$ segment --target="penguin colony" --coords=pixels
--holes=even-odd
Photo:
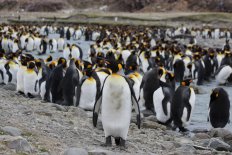
[[[114,137],[116,145],[125,146],[131,118],[132,111],[136,111],[137,124],[140,129],[142,111],[149,110],[153,112],[159,123],[170,126],[174,129],[178,128],[182,132],[188,131],[186,127],[190,122],[193,109],[195,104],[196,96],[191,84],[201,85],[214,79],[220,85],[229,85],[232,81],[232,58],[229,40],[232,35],[229,30],[208,28],[198,29],[194,28],[190,29],[184,27],[176,28],[163,28],[149,27],[149,28],[129,26],[99,26],[85,25],[61,27],[49,26],[3,25],[0,28],[0,84],[6,84],[11,83],[16,85],[16,92],[30,98],[40,96],[43,101],[50,102],[66,106],[77,106],[85,110],[93,111],[93,126],[97,125],[98,117],[100,113],[106,140],[105,146],[111,146],[112,142],[111,138]],[[213,90],[210,96],[209,111],[208,120],[213,127],[225,127],[229,121],[230,113],[230,103],[228,93],[222,88],[218,87]],[[213,39],[216,38],[225,38],[226,42],[222,48],[203,48],[197,44],[197,37]],[[79,40],[83,38],[87,41],[94,41],[88,51],[83,51],[77,44],[70,44],[66,41],[72,40]],[[36,54],[41,55],[48,53],[57,53],[62,52],[64,56],[54,60],[51,55],[44,59],[36,59]],[[189,44],[185,44],[179,43],[176,39],[188,36],[189,38]],[[48,35],[59,33],[59,38],[54,38],[48,39]],[[88,57],[84,60],[83,53],[88,53]]]

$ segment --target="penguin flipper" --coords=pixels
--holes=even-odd
[[[99,100],[96,100],[93,111],[93,126],[96,127],[98,118],[98,113],[99,113],[102,102],[102,93],[100,94],[101,96],[97,99]]]
[[[0,70],[0,75],[1,75],[3,82],[4,80],[4,75],[2,70]]]
[[[79,103],[81,95],[81,87],[85,80],[89,78],[87,76],[83,76],[79,83],[77,84],[76,93],[76,101],[75,106],[79,106]]]
[[[162,105],[164,114],[167,116],[168,115],[167,104],[169,100],[170,102],[170,97],[168,93],[168,89],[164,87],[163,86],[164,99],[162,101]]]
[[[83,56],[83,52],[81,48],[78,46],[77,46],[79,50],[80,54],[80,58],[82,61]]]
[[[189,102],[186,106],[187,110],[187,121],[189,121],[191,112],[191,108],[192,109],[190,104]]]
[[[135,107],[135,111],[137,115],[136,117],[137,119],[137,125],[140,130],[141,123],[141,119],[140,110],[139,106],[138,101],[136,98],[132,85],[133,84],[129,81],[131,80],[126,77],[124,77],[128,84],[131,92],[131,95],[132,103]]]

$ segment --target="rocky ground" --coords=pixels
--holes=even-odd
[[[185,134],[170,130],[164,126],[158,124],[153,116],[143,118],[142,127],[138,129],[132,117],[132,122],[129,130],[126,148],[119,148],[114,145],[111,147],[104,147],[100,145],[105,142],[104,133],[100,121],[97,128],[94,128],[92,124],[92,113],[84,111],[76,107],[64,107],[50,103],[44,103],[38,98],[30,99],[16,94],[12,85],[0,86],[0,155],[24,155],[28,154],[43,155],[74,155],[78,154],[82,155],[117,154],[167,154],[171,155],[178,154],[202,154],[206,155],[217,154],[232,154],[232,133],[224,129],[213,129],[209,131],[203,130],[194,130],[193,132]]]

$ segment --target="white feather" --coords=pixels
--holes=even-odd
[[[225,84],[228,78],[232,73],[232,68],[230,66],[226,66],[222,68],[219,73],[215,76],[217,83],[221,84]]]
[[[131,117],[131,110],[132,106],[131,95],[129,86],[123,77],[116,75],[110,75],[106,80],[105,85],[103,89],[102,100],[102,121],[103,127],[105,134],[106,137],[110,136],[123,138],[125,140],[127,139],[127,135],[129,128]]]
[[[163,92],[162,87],[159,87],[153,94],[153,98],[154,108],[156,113],[156,117],[160,122],[165,123],[170,119],[170,113],[171,105],[169,101],[167,104],[167,114],[166,116],[163,110],[162,102],[164,98],[165,97]]]
[[[95,99],[97,91],[96,83],[95,79],[91,78],[92,79],[86,79],[82,85],[81,88],[81,94],[80,98],[79,107],[86,110],[93,110],[95,102]]]
[[[27,70],[24,74],[24,92],[26,96],[28,93],[29,93],[33,95],[38,95],[38,89],[39,91],[38,86],[38,82],[37,85],[37,91],[35,91],[35,87],[37,79],[38,78],[36,72],[32,71],[34,72],[28,72]]]

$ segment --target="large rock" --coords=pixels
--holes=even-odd
[[[220,137],[224,139],[231,140],[232,140],[232,132],[231,132],[228,130],[221,128],[213,128],[215,129],[211,129],[209,132],[209,135],[212,137]]]
[[[3,89],[13,91],[17,90],[16,89],[16,85],[12,83],[8,83],[8,84],[3,86]]]
[[[142,127],[145,128],[157,129],[166,130],[166,126],[160,124],[156,122],[146,120],[146,122],[145,120],[142,124]]]
[[[208,145],[209,148],[212,148],[219,151],[230,151],[231,150],[230,145],[224,142],[223,141],[216,138],[211,138]]]
[[[1,129],[3,132],[8,134],[12,136],[21,136],[22,133],[20,129],[14,127],[8,126],[4,126],[6,127],[2,127]]]
[[[63,155],[88,155],[88,153],[85,149],[79,148],[75,148],[74,147],[66,149]]]
[[[7,147],[11,149],[15,149],[17,153],[18,152],[23,152],[32,153],[32,148],[30,144],[29,144],[27,140],[19,136],[17,137],[12,137],[7,139],[6,138],[4,142],[6,143]]]
[[[221,138],[232,147],[232,132],[229,131],[225,129],[220,128],[217,128],[213,129],[209,131],[209,135],[212,137],[220,137]]]
[[[191,145],[182,145],[181,147],[177,148],[175,152],[172,152],[168,154],[170,155],[195,155],[196,153],[196,149]]]
[[[95,149],[97,150],[92,150],[88,152],[88,155],[115,155],[115,153],[107,150],[99,149]]]
[[[194,140],[199,139],[210,139],[210,136],[208,134],[204,133],[196,133],[193,137],[192,139]]]

